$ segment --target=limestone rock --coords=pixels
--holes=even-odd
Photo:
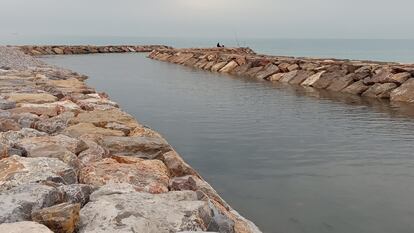
[[[331,84],[329,85],[327,89],[333,91],[340,91],[352,84],[354,81],[354,74],[351,74],[341,77],[336,78],[338,79],[333,80]]]
[[[298,85],[302,83],[305,80],[314,74],[314,72],[313,71],[305,70],[298,70],[296,74],[289,82],[290,84],[294,84]]]
[[[27,221],[21,221],[23,222],[8,223],[0,224],[0,232],[9,233],[53,233],[52,231],[45,226],[41,224],[35,222]]]
[[[274,74],[269,77],[268,78],[269,81],[280,81],[280,79],[282,79],[285,73],[277,73],[275,74]]]
[[[57,183],[70,184],[77,183],[77,176],[74,169],[57,159],[53,158],[26,158],[14,155],[10,157],[0,160],[0,192],[23,184],[34,183],[42,181],[52,181]]]
[[[280,71],[278,66],[271,63],[267,65],[266,65],[262,71],[258,72],[255,76],[259,79],[265,79],[270,76]]]
[[[156,195],[145,193],[137,192],[132,189],[127,187],[113,188],[107,185],[102,188],[91,195],[91,200],[81,211],[81,221],[79,229],[79,233],[102,232],[135,232],[166,233],[184,231],[218,231],[219,227],[215,220],[215,212],[206,201],[199,201],[196,193],[191,191],[170,192]],[[232,225],[227,231],[223,229],[219,232],[233,233]]]
[[[344,71],[342,70],[333,70],[335,71],[327,72],[323,73],[318,80],[317,80],[310,86],[320,89],[325,89],[329,86],[336,80],[346,75]]]
[[[15,143],[26,150],[29,156],[36,153],[40,153],[45,150],[42,148],[46,148],[52,145],[56,146],[61,147],[75,154],[78,154],[83,151],[87,149],[87,145],[81,140],[74,138],[61,134],[53,136],[43,136],[27,138],[24,138]]]
[[[114,157],[104,159],[90,164],[84,167],[81,171],[79,177],[80,182],[83,183],[98,186],[102,186],[109,183],[128,183],[133,185],[138,190],[153,193],[161,193],[168,192],[168,188],[169,176],[167,167],[159,160],[146,160],[138,158],[121,156],[112,156]]]
[[[107,136],[124,136],[125,134],[124,132],[117,130],[109,129],[98,127],[90,123],[78,123],[80,124],[73,125],[66,128],[63,133],[72,137],[79,137],[86,134],[98,135]]]
[[[296,75],[298,71],[299,70],[295,70],[291,71],[287,73],[285,73],[281,79],[278,81],[282,82],[287,83],[291,81]]]
[[[228,73],[234,69],[239,65],[236,61],[232,60],[221,69],[220,70],[219,72],[224,73]]]
[[[256,76],[259,72],[263,70],[264,67],[262,66],[255,66],[257,67],[253,67],[247,70],[247,72],[243,74],[243,75],[251,77],[256,77]]]
[[[178,177],[182,176],[189,175],[199,176],[197,172],[192,168],[174,151],[171,151],[166,153],[162,155],[162,160],[167,167],[170,173],[173,177]]]
[[[57,101],[57,99],[55,96],[45,93],[14,93],[7,96],[9,97],[8,100],[11,101],[18,103],[32,103],[39,104],[53,102]]]
[[[16,107],[16,102],[9,100],[5,100],[7,99],[0,98],[0,109],[2,110],[6,110],[11,109]]]
[[[170,145],[162,138],[157,138],[142,136],[144,137],[127,137],[111,136],[107,136],[103,138],[102,146],[108,149],[112,154],[117,155],[132,156],[144,158],[152,159],[156,158],[160,156],[164,153],[172,150]]]
[[[32,120],[28,120],[33,127],[34,128],[38,130],[46,133],[51,134],[61,133],[67,127],[69,120],[75,116],[74,113],[70,112],[65,112],[57,116],[49,118],[45,118],[38,120],[34,121]]]
[[[402,85],[391,92],[390,97],[392,101],[393,101],[414,102],[414,78],[412,78],[403,83]]]
[[[140,126],[134,118],[130,115],[117,109],[113,109],[109,110],[96,110],[87,112],[83,112],[79,113],[76,117],[70,120],[70,124],[85,123],[91,123],[97,126],[101,126],[102,127],[111,122],[115,122],[126,126],[132,128],[138,127]]]
[[[352,94],[359,95],[368,90],[369,86],[365,85],[363,81],[364,80],[360,80],[356,82],[355,82],[342,90],[342,92]]]
[[[79,220],[80,204],[62,203],[57,205],[33,211],[32,214],[32,220],[47,226],[47,227],[55,232],[64,233],[73,233]]]
[[[393,83],[385,83],[383,84],[377,83],[373,85],[368,89],[368,90],[363,93],[362,92],[362,96],[368,97],[379,98],[389,98],[390,96],[391,91],[397,88],[397,84]]]
[[[64,53],[63,49],[56,47],[52,49],[56,54],[64,54]]]
[[[321,71],[309,77],[301,83],[301,85],[306,86],[311,86],[319,80],[323,73],[324,75],[325,71]]]
[[[211,71],[216,72],[217,72],[225,66],[226,66],[228,62],[226,61],[222,61],[224,62],[219,62],[212,66]]]
[[[78,156],[78,157],[80,161],[83,166],[88,164],[92,162],[98,161],[109,156],[109,151],[99,145],[99,143],[103,140],[99,137],[94,136],[96,135],[84,135],[79,138],[82,140],[87,144],[88,148],[88,149],[81,152]]]
[[[15,131],[19,131],[21,129],[19,124],[15,121],[11,119],[0,118],[0,132]]]
[[[73,203],[79,203],[82,208],[89,200],[91,193],[96,190],[93,186],[85,184],[71,184],[69,185],[63,185],[59,187],[58,188],[59,191],[64,194],[64,198],[66,202]]]
[[[412,74],[408,72],[401,72],[403,73],[398,73],[394,74],[391,78],[392,82],[398,84],[402,84],[406,81],[412,77]]]
[[[64,200],[64,196],[62,192],[53,187],[45,185],[39,184],[23,184],[8,190],[0,192],[0,223],[22,221],[31,220],[31,213],[32,211],[51,206],[61,202]]]

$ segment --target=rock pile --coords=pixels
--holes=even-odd
[[[18,46],[23,52],[29,55],[57,55],[80,54],[103,53],[116,53],[139,52],[150,52],[155,49],[161,49],[172,48],[167,46],[161,45],[144,45],[140,46],[128,45],[111,45],[103,46],[81,45],[75,45],[71,46],[63,45],[45,45],[41,46]]]
[[[225,73],[240,76],[250,77],[275,82],[280,82],[333,91],[357,95],[374,98],[389,99],[392,101],[414,102],[414,65],[382,62],[362,61],[330,59],[329,60],[306,58],[283,57],[258,55],[247,49],[215,49],[156,49],[150,53],[149,58],[178,64],[215,72]]]
[[[71,71],[52,67],[38,66],[21,70],[9,69],[0,69],[0,232],[78,232],[82,233],[97,232],[148,232],[161,233],[199,231],[247,233],[260,232],[255,225],[235,212],[198,173],[188,165],[158,133],[140,124],[130,115],[123,111],[103,93],[98,93],[83,82],[87,77]]]

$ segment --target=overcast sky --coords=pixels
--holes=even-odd
[[[38,35],[131,36],[186,37],[233,37],[236,33],[239,37],[306,38],[414,38],[414,0],[236,0],[0,0],[0,36],[16,34],[29,36]]]

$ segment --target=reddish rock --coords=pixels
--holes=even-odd
[[[354,74],[348,74],[348,75],[341,77],[336,78],[338,79],[333,80],[331,84],[329,85],[327,89],[333,91],[340,91],[347,87],[353,83],[354,83]]]
[[[80,218],[79,214],[80,212],[80,204],[61,203],[57,205],[38,210],[32,212],[32,220],[37,222],[46,226],[50,229],[55,232],[64,233],[71,233],[75,232],[75,230]]]
[[[362,96],[368,97],[379,98],[390,98],[390,92],[396,88],[397,88],[397,84],[393,83],[385,83],[383,84],[377,83],[373,85],[370,88],[362,94]]]
[[[110,183],[128,183],[134,185],[137,190],[153,193],[161,193],[168,192],[169,173],[167,167],[159,160],[146,160],[138,158],[122,156],[112,156],[114,157],[104,159],[90,164],[83,168],[80,173],[79,178],[80,182],[83,183],[97,186],[101,186]]]
[[[265,79],[270,76],[274,74],[279,72],[279,68],[278,66],[271,63],[270,63],[264,67],[263,70],[257,73],[256,73],[255,77],[259,79]]]
[[[403,83],[402,85],[391,92],[390,97],[392,101],[412,102],[414,102],[414,78],[412,78]]]
[[[291,71],[287,73],[285,73],[281,79],[278,81],[282,82],[287,83],[291,81],[297,74],[298,70],[294,70],[292,71]]]
[[[342,92],[352,94],[359,95],[368,90],[369,86],[365,85],[363,81],[364,80],[360,80],[356,82],[355,82],[342,90]]]
[[[305,80],[314,74],[314,72],[313,71],[305,70],[298,70],[296,74],[289,82],[291,84],[295,84],[299,85],[300,84]]]

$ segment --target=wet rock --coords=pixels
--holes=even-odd
[[[402,85],[391,92],[390,97],[392,101],[393,101],[414,102],[414,79],[412,78],[403,83]]]
[[[12,119],[10,119],[0,118],[0,132],[15,131],[19,131],[21,129],[20,124],[19,124],[15,121]]]
[[[281,79],[278,81],[282,82],[287,83],[291,81],[296,75],[298,71],[296,70],[292,70],[294,71],[291,71],[287,73],[285,73]]]
[[[171,151],[164,154],[163,155],[161,159],[167,167],[172,177],[178,177],[182,176],[189,175],[199,176],[197,172],[192,168],[174,151]]]
[[[81,171],[79,177],[80,182],[96,186],[102,186],[109,183],[129,183],[137,190],[153,193],[161,193],[168,192],[168,186],[169,176],[167,167],[159,160],[146,160],[138,158],[119,156],[112,156],[114,157],[104,159],[87,165]]]
[[[369,86],[365,85],[363,81],[364,80],[360,80],[356,82],[355,82],[342,90],[342,92],[351,94],[360,95],[367,90],[368,90]]]
[[[21,221],[23,222],[8,223],[0,224],[0,232],[9,233],[53,233],[52,231],[45,226],[41,224],[35,222],[27,221]]]
[[[75,203],[79,203],[82,208],[89,200],[90,195],[94,190],[95,192],[95,187],[91,186],[92,185],[80,184],[71,184],[69,185],[63,185],[59,187],[58,188],[59,191],[64,194],[64,198],[66,202],[72,203],[75,204]]]
[[[97,128],[94,124],[88,123],[78,123],[80,124],[73,125],[66,128],[63,133],[72,137],[79,137],[86,134],[98,135],[107,136],[123,136],[126,134],[122,131],[116,130],[98,127]]]
[[[3,191],[24,184],[34,183],[42,181],[52,181],[57,183],[70,184],[77,183],[77,177],[75,170],[56,158],[26,158],[15,155],[13,156],[0,160],[0,191]]]
[[[152,159],[156,158],[169,151],[173,149],[171,147],[163,138],[143,137],[125,137],[111,136],[107,136],[103,138],[102,146],[108,149],[112,154],[117,155],[132,156],[136,157]]]
[[[39,184],[23,184],[8,190],[0,192],[0,223],[12,222],[21,221],[31,220],[31,213],[36,210],[54,205],[63,201],[64,197],[63,193],[53,187],[45,185]]]
[[[309,77],[301,83],[301,85],[306,86],[311,86],[319,80],[323,73],[324,75],[325,71],[321,71]]]
[[[296,74],[289,82],[290,84],[294,84],[298,85],[302,83],[305,80],[314,74],[314,72],[313,71],[303,70],[298,70]]]
[[[45,208],[38,210],[32,212],[32,220],[37,222],[46,226],[50,229],[55,232],[64,233],[73,233],[79,220],[80,204],[62,203],[57,205]]]
[[[246,63],[246,64],[241,65],[237,67],[230,72],[232,74],[239,75],[239,76],[243,75],[251,68],[251,64],[250,63]]]
[[[231,61],[227,64],[221,69],[220,70],[219,72],[224,73],[228,73],[230,72],[238,66],[240,65],[235,61],[233,61],[235,60]]]
[[[340,91],[347,87],[353,83],[354,83],[354,74],[348,74],[348,75],[341,77],[336,78],[338,79],[333,80],[331,84],[329,85],[327,89],[333,91]]]
[[[368,90],[363,93],[362,92],[362,96],[368,97],[379,98],[390,98],[390,92],[396,88],[397,88],[397,84],[393,83],[385,83],[383,84],[377,83],[373,85],[372,85]]]
[[[246,73],[244,74],[243,75],[251,77],[256,77],[256,76],[259,72],[263,70],[264,67],[262,66],[255,66],[257,67],[252,67],[248,69]]]
[[[218,226],[214,218],[214,212],[207,202],[203,201],[199,201],[196,193],[191,191],[171,192],[156,195],[137,192],[130,188],[124,187],[113,188],[110,186],[105,186],[91,195],[91,200],[81,211],[81,221],[79,229],[80,233],[117,231],[128,232],[151,232],[164,233],[184,231],[216,231]],[[219,231],[222,232],[233,232],[231,228],[229,231]]]
[[[271,63],[264,67],[262,71],[258,72],[255,76],[259,79],[265,79],[270,76],[274,74],[279,72],[279,68],[278,66]]]

